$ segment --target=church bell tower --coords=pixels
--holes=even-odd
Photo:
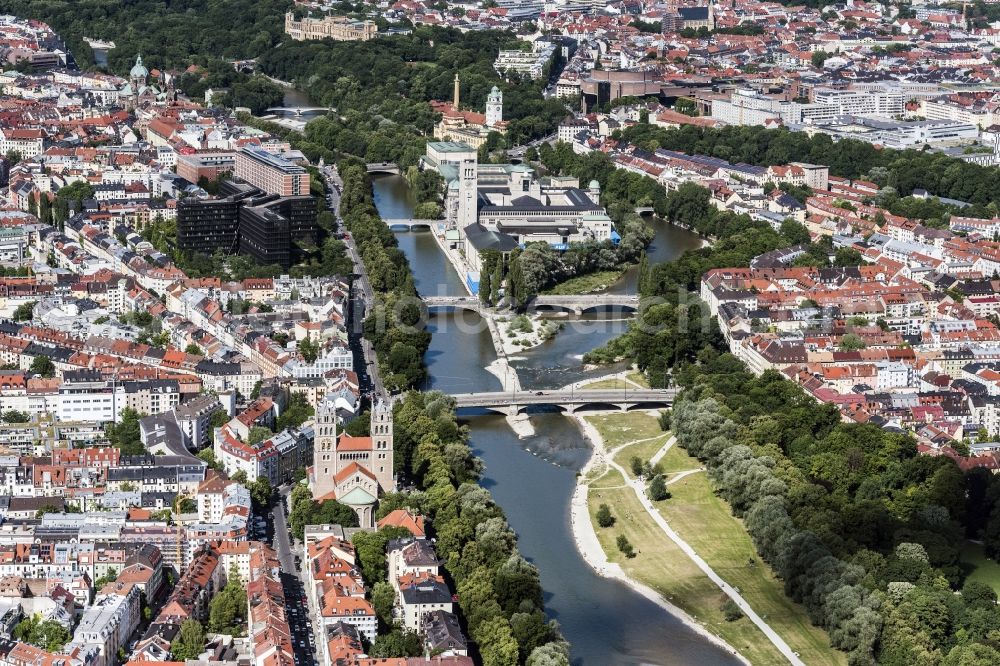
[[[391,492],[395,490],[395,478],[393,468],[393,412],[391,404],[380,400],[372,404],[370,427],[373,459],[370,471],[374,474],[382,491]]]

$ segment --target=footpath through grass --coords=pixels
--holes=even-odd
[[[645,511],[630,487],[626,486],[620,472],[610,470],[591,485],[588,498],[589,513],[600,542],[610,561],[621,565],[627,575],[657,591],[664,599],[685,611],[707,630],[721,637],[754,664],[780,664],[785,662],[781,655],[746,617],[731,623],[726,621],[720,608],[725,596],[701,571],[659,528]],[[601,503],[609,504],[616,519],[614,526],[602,528],[597,524],[596,514]],[[619,534],[626,536],[636,550],[636,556],[628,560],[617,548],[616,541]]]
[[[700,471],[669,485],[672,498],[658,504],[658,508],[671,525],[722,578],[739,590],[759,615],[809,664],[846,665],[846,655],[830,647],[826,632],[811,624],[803,608],[785,596],[782,584],[759,558],[740,520],[733,517],[727,504],[715,495],[707,475]],[[633,515],[628,522],[648,520],[655,532],[651,535],[638,529],[631,544],[641,553],[635,560],[653,549],[658,560],[667,560],[656,566],[625,563],[626,571],[634,567],[636,577],[661,592],[668,589],[674,595],[673,602],[701,620],[755,664],[785,663],[783,657],[746,617],[726,623],[719,610],[721,593],[656,526],[642,508],[631,489],[626,487],[619,490],[591,491],[591,510],[596,513],[595,493],[600,491],[616,516],[625,510]],[[656,419],[644,412],[590,417],[591,422],[605,438],[609,448],[646,437],[658,425]],[[659,463],[668,475],[701,467],[701,462],[674,445]],[[646,460],[667,440],[665,435],[655,447],[649,442],[625,446],[614,457],[628,471],[628,461],[634,454]],[[689,567],[704,581],[700,584],[690,580],[670,580],[667,571]],[[709,585],[714,593],[686,594],[672,591],[682,583],[697,591],[699,585]],[[609,529],[597,528],[598,534],[612,532],[605,551],[618,553],[614,541],[620,523]]]

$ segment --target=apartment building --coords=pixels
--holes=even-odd
[[[303,167],[261,149],[253,148],[245,148],[235,154],[235,176],[266,193],[284,197],[297,196],[305,196],[309,194],[309,174]]]
[[[129,638],[138,626],[141,619],[141,605],[139,588],[131,584],[112,582],[99,592],[92,605],[86,608],[74,633],[72,641],[67,647],[71,652],[75,649],[96,646],[99,650],[99,658],[92,666],[112,666],[118,662],[118,649],[127,645]]]
[[[217,181],[220,175],[233,172],[235,168],[235,153],[231,151],[208,151],[204,152],[200,151],[192,154],[179,154],[176,158],[176,174],[192,183],[197,183],[203,178],[209,181]]]

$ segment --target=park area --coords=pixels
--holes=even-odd
[[[984,554],[982,545],[969,541],[962,550],[961,558],[963,567],[968,571],[966,581],[978,581],[989,585],[1000,595],[1000,563],[987,559]]]
[[[706,629],[729,643],[753,664],[777,664],[786,660],[747,617],[727,620],[726,597],[695,563],[653,521],[619,471],[605,464],[594,468],[589,476],[588,507],[598,538],[610,561],[620,564],[629,576],[659,592],[668,601],[684,610]],[[846,664],[846,655],[830,647],[826,632],[810,623],[804,609],[785,597],[782,584],[759,558],[740,520],[731,515],[728,505],[715,495],[700,462],[675,445],[658,460],[672,497],[655,504],[672,528],[727,582],[741,593],[751,606],[808,664]],[[660,429],[655,415],[634,412],[587,417],[601,435],[611,458],[630,474],[632,457],[647,461],[670,439]],[[600,528],[596,515],[601,504],[608,504],[615,519],[613,526]],[[630,559],[618,549],[618,536],[624,535],[635,551]]]

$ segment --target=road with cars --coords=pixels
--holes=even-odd
[[[290,486],[283,486],[278,489],[277,500],[268,515],[269,526],[272,530],[272,544],[277,554],[281,568],[281,581],[286,602],[286,611],[291,637],[296,666],[314,666],[318,664],[316,640],[311,619],[304,586],[301,577],[299,561],[287,523],[286,510]]]

